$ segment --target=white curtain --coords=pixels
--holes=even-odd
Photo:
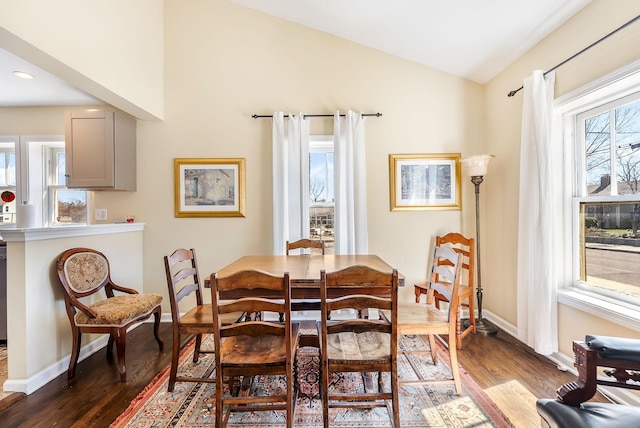
[[[285,254],[286,240],[292,241],[309,237],[309,122],[301,112],[298,116],[289,114],[286,120],[283,112],[274,112],[272,122],[272,138],[273,210],[274,254],[279,255]]]
[[[518,337],[540,354],[547,355],[557,351],[557,288],[561,256],[562,243],[558,242],[562,205],[562,145],[551,143],[555,75],[551,72],[546,77],[539,69],[524,81],[520,167],[519,219],[518,244],[517,293]]]
[[[366,188],[366,164],[364,127],[365,119],[361,113],[355,113],[349,110],[342,119],[337,110],[334,116],[334,125],[335,211],[335,254],[368,254],[368,248]]]

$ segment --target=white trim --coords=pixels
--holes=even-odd
[[[146,223],[137,223],[122,223],[94,225],[64,226],[44,228],[18,229],[14,227],[0,228],[0,235],[4,241],[11,242],[22,242],[84,236],[88,236],[108,234],[128,232],[143,231]]]
[[[636,331],[640,331],[640,310],[623,306],[619,303],[608,301],[604,296],[591,294],[583,290],[572,287],[568,287],[563,289],[558,290],[558,302],[606,320],[620,325]]]
[[[68,355],[30,377],[26,379],[7,379],[3,385],[3,392],[20,392],[29,395],[67,371],[69,365],[70,355]],[[105,335],[80,348],[79,362],[83,360],[102,349],[107,345],[108,337]]]
[[[67,371],[70,359],[70,354],[69,354],[38,373],[26,379],[7,379],[3,385],[3,392],[19,392],[29,395]],[[108,335],[102,335],[101,337],[82,347],[79,354],[78,363],[79,363],[95,353],[105,348],[108,342]],[[142,322],[135,324],[127,330],[127,333],[131,331],[144,323],[154,323],[153,317]],[[161,322],[172,322],[170,313],[163,313],[161,317]]]

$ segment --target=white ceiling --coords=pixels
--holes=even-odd
[[[313,0],[230,0],[235,3],[350,40],[363,45],[461,77],[485,84],[592,0]],[[0,48],[0,106],[92,105],[104,103],[41,69]],[[36,79],[26,80],[17,78],[11,73],[15,70],[27,71],[35,75]]]

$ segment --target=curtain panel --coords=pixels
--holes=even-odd
[[[562,144],[553,145],[551,140],[555,73],[545,76],[539,69],[524,81],[524,92],[520,162],[519,220],[518,241],[517,294],[518,335],[521,340],[541,354],[548,355],[558,350],[557,299],[558,270],[557,261],[563,259],[559,253],[562,248],[558,226],[562,218],[562,181]]]

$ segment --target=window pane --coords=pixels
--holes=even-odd
[[[587,195],[599,195],[611,195],[611,181],[610,118],[609,111],[587,119],[584,121],[585,142],[585,158]]]
[[[52,183],[57,185],[66,186],[66,178],[65,173],[66,169],[65,158],[65,152],[57,152],[56,155],[56,169],[57,183]]]
[[[87,223],[87,210],[86,191],[68,190],[59,189],[55,191],[55,200],[54,204],[55,216],[55,224],[83,224]]]
[[[640,202],[621,202],[619,203],[582,203],[580,209],[582,220],[582,265],[581,280],[590,284],[597,290],[622,296],[640,297],[640,236],[638,232],[640,216]]]
[[[616,137],[616,160],[617,194],[622,195],[639,193],[640,181],[640,101],[615,109]]]
[[[335,201],[334,194],[334,157],[332,139],[327,140],[323,140],[318,144],[311,143],[309,158],[310,173],[309,182],[310,208],[309,216],[310,228],[310,235],[311,239],[321,240],[325,242],[325,254],[334,254],[334,205]]]

